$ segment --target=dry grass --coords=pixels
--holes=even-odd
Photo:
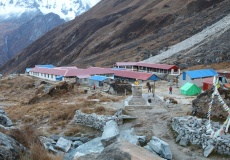
[[[95,108],[95,113],[104,113],[106,111],[105,107],[101,106]]]
[[[29,152],[23,153],[20,154],[20,160],[61,160],[62,158],[61,156],[57,157],[48,153],[43,146],[39,139],[39,132],[30,126],[24,126],[19,129],[14,129],[10,131],[9,132],[8,134],[24,146],[29,150]]]
[[[72,135],[80,133],[86,133],[85,130],[92,131],[81,126],[73,127],[68,128],[70,126],[76,111],[77,110],[81,110],[82,112],[90,114],[95,113],[101,115],[114,115],[115,111],[106,107],[98,106],[100,102],[110,102],[119,100],[120,99],[103,93],[97,93],[88,97],[86,96],[90,94],[85,94],[84,92],[80,93],[81,90],[85,91],[80,87],[75,87],[74,90],[65,94],[56,94],[52,97],[47,95],[48,96],[38,97],[34,98],[35,103],[28,104],[29,99],[35,95],[36,90],[35,88],[25,89],[25,84],[39,84],[39,82],[34,79],[30,77],[21,76],[10,80],[6,79],[2,80],[0,84],[8,85],[9,89],[3,91],[5,96],[3,97],[7,99],[7,101],[20,102],[19,105],[4,108],[9,117],[13,122],[19,126],[24,125],[31,125],[37,128],[43,132],[47,134],[45,135],[64,133],[68,135]],[[87,99],[99,99],[99,102],[87,101]],[[0,93],[0,97],[4,95]]]
[[[96,93],[94,94],[93,94],[87,97],[87,99],[99,99],[101,103],[102,102],[115,102],[120,101],[121,98],[117,97],[111,96],[106,95],[106,96],[100,93]]]
[[[5,108],[5,110],[9,117],[13,122],[17,123],[21,122],[22,124],[29,125],[33,125],[37,127],[39,127],[43,125],[48,125],[48,132],[54,134],[52,133],[57,133],[70,123],[73,118],[75,114],[76,110],[80,110],[84,113],[90,114],[95,113],[101,115],[112,115],[116,112],[114,110],[100,106],[96,106],[95,102],[87,101],[86,102],[84,98],[76,104],[70,104],[60,103],[59,101],[55,102],[51,100],[47,99],[46,101],[40,102],[36,104],[17,106]]]
[[[65,136],[81,136],[81,134],[89,134],[87,133],[95,134],[99,134],[101,131],[95,129],[87,126],[77,125],[71,125],[64,133]]]

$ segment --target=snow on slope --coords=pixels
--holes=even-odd
[[[20,16],[22,13],[40,10],[43,14],[54,13],[59,15],[62,19],[69,20],[74,19],[76,16],[81,14],[89,9],[99,2],[101,0],[0,0],[0,16],[5,18],[6,19],[13,16]]]
[[[185,50],[190,49],[194,49],[198,47],[205,41],[206,42],[212,40],[216,37],[218,37],[228,30],[230,29],[230,14],[228,15],[214,24],[206,28],[200,32],[185,40],[170,47],[167,51],[163,51],[159,54],[153,57],[147,58],[149,59],[144,60],[144,62],[158,63],[162,61],[164,59],[168,58],[173,55],[177,53],[182,52]]]

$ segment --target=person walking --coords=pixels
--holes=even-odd
[[[170,86],[169,89],[169,94],[172,94],[172,86]]]
[[[152,93],[151,92],[151,86],[149,82],[147,82],[146,85],[148,88],[148,92]]]

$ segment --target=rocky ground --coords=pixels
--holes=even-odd
[[[112,115],[119,109],[124,107],[124,100],[131,95],[117,96],[108,94],[100,91],[99,88],[95,91],[85,86],[75,86],[71,89],[57,90],[51,96],[48,91],[47,94],[40,91],[42,87],[46,88],[46,82],[38,79],[26,76],[17,76],[1,80],[0,87],[0,107],[5,110],[10,119],[12,120],[15,127],[18,127],[26,125],[31,125],[37,129],[40,135],[45,136],[57,135],[66,136],[86,136],[90,138],[101,136],[101,131],[78,125],[73,123],[73,117],[76,110],[80,110],[85,113],[94,113],[102,115]],[[156,83],[155,97],[152,97],[152,93],[147,93],[147,87],[143,84],[143,91],[144,97],[151,97],[152,101],[151,102],[152,109],[144,109],[126,110],[127,113],[138,118],[134,120],[125,120],[123,125],[119,128],[127,129],[134,128],[137,135],[142,136],[146,136],[148,142],[153,135],[163,140],[169,144],[173,155],[173,159],[178,160],[199,159],[220,159],[224,160],[230,158],[215,154],[211,154],[208,158],[203,157],[203,149],[197,146],[191,145],[184,147],[175,142],[176,135],[171,126],[172,117],[190,115],[192,100],[197,97],[186,97],[180,94],[179,89],[174,83],[173,86],[173,94],[168,94],[169,82],[164,81],[160,81]],[[170,97],[179,103],[175,104],[166,102]],[[48,82],[51,87],[58,84]],[[87,89],[87,94],[83,91]]]

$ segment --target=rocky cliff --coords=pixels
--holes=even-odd
[[[58,15],[51,13],[50,14],[44,15],[40,15],[34,18],[28,22],[23,24],[19,27],[15,29],[10,33],[6,35],[4,39],[4,43],[0,46],[1,57],[0,63],[2,63],[6,62],[6,60],[10,59],[19,52],[40,37],[45,33],[57,26],[63,24],[65,21],[61,19]]]

